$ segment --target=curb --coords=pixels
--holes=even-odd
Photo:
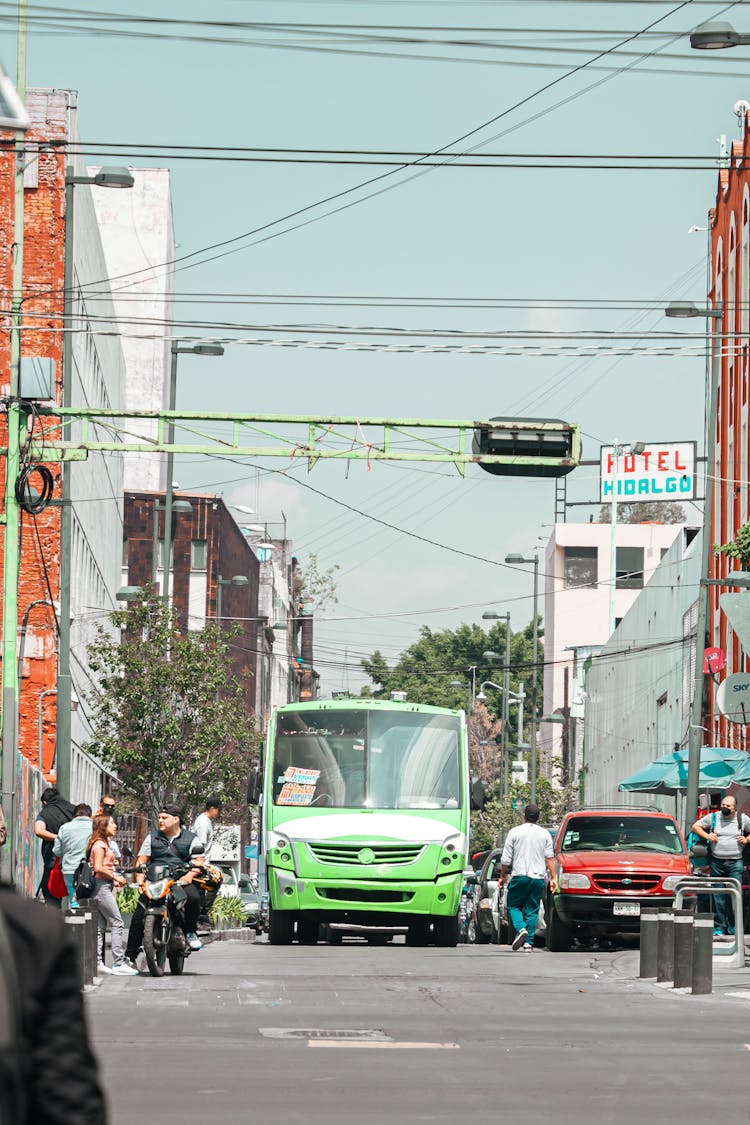
[[[225,942],[229,941],[246,942],[254,942],[256,938],[255,930],[248,928],[241,929],[232,929],[213,931],[210,936],[212,942]]]

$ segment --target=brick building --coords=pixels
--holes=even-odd
[[[182,629],[199,630],[211,619],[216,620],[220,610],[223,623],[239,625],[242,634],[232,642],[233,666],[237,675],[246,680],[246,699],[248,711],[256,711],[256,687],[260,663],[258,655],[269,644],[266,634],[267,619],[258,613],[260,566],[259,560],[220,496],[180,492],[177,499],[189,503],[191,511],[173,511],[173,547],[170,580],[173,601]],[[162,554],[164,535],[164,493],[125,492],[124,514],[123,585],[140,586],[156,581],[161,590],[163,581]],[[247,580],[241,583],[233,582],[237,578]]]
[[[733,142],[728,167],[720,169],[716,204],[709,214],[711,241],[711,284],[709,303],[724,305],[720,323],[721,349],[721,370],[716,423],[716,459],[712,474],[714,494],[711,542],[721,544],[733,540],[740,528],[750,520],[748,469],[750,456],[748,425],[750,373],[748,369],[750,318],[750,141],[747,117],[742,117],[742,138]],[[709,644],[721,647],[727,654],[727,673],[750,670],[750,660],[719,606],[719,598],[726,588],[709,586]],[[707,744],[750,749],[746,726],[726,722],[715,709],[715,694],[707,677]],[[738,565],[735,560],[711,554],[710,577],[722,578]]]
[[[93,205],[91,185],[78,185],[73,192],[76,219],[73,252],[73,305],[71,370],[63,371],[65,243],[71,229],[66,209],[66,169],[85,175],[85,168],[69,155],[69,145],[77,142],[77,101],[74,92],[59,90],[29,92],[25,102],[32,124],[26,135],[24,190],[23,316],[21,346],[21,395],[53,404],[62,401],[63,379],[67,382],[71,404],[121,405],[125,368],[118,338],[110,332],[114,313],[106,282],[107,271]],[[122,461],[116,454],[94,456],[70,468],[70,490],[72,515],[71,664],[74,703],[81,701],[71,723],[72,798],[98,801],[103,766],[81,749],[87,738],[85,695],[90,686],[85,649],[96,623],[115,606],[114,593],[119,580],[119,544],[121,536]],[[19,613],[19,649],[21,676],[19,713],[20,789],[15,796],[21,825],[33,814],[41,779],[35,768],[41,763],[45,776],[54,776],[60,575],[60,507],[52,505],[36,516],[23,513],[20,542]],[[6,309],[11,305],[15,154],[7,147],[0,152],[0,280]],[[9,332],[0,334],[0,393],[8,394],[10,374]],[[50,374],[51,393],[31,388],[24,375],[31,361]],[[60,467],[51,463],[55,499],[60,499]],[[0,420],[0,443],[5,444],[7,430]],[[4,462],[0,466],[0,486],[5,489]],[[0,527],[0,560],[5,545]],[[98,281],[95,295],[87,289]]]

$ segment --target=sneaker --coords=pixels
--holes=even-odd
[[[528,936],[528,931],[524,928],[517,933],[511,945],[511,949],[514,951],[518,951],[524,944],[525,940]]]
[[[713,935],[715,938],[718,937],[723,937],[724,935],[723,930],[719,928],[714,928]]]
[[[523,948],[523,952],[526,953],[531,953],[533,950],[533,946],[528,944],[524,944]]]
[[[102,961],[99,961],[97,967],[96,975],[108,975],[112,973],[112,968],[107,965]]]
[[[187,944],[192,951],[200,951],[203,947],[202,943],[195,932],[191,932],[186,935]]]
[[[121,975],[126,976],[139,975],[136,968],[125,960],[118,963],[115,963],[110,971],[114,975]]]

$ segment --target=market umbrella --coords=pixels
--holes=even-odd
[[[689,750],[685,748],[654,760],[619,784],[619,790],[625,792],[636,791],[670,795],[687,788]],[[702,747],[701,752],[699,782],[699,789],[724,789],[732,783],[745,784],[750,781],[750,755],[743,751],[718,747]]]

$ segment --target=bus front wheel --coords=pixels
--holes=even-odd
[[[268,927],[269,943],[275,945],[286,945],[291,944],[293,933],[294,914],[289,911],[277,911],[272,906],[269,910]]]
[[[433,935],[435,946],[447,948],[455,948],[458,942],[458,921],[457,916],[443,917],[445,916],[438,916],[433,918]]]

